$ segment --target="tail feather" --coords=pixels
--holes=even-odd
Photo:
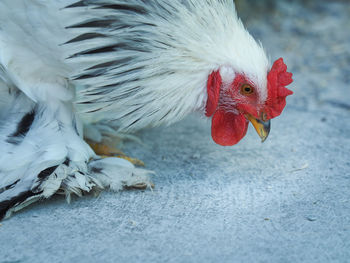
[[[107,188],[116,191],[131,187],[135,185],[142,184],[151,187],[151,183],[148,176],[152,171],[136,168],[130,163],[123,159],[110,157],[105,159],[95,159],[91,160],[86,163],[86,171],[82,172],[71,162],[66,161],[58,166],[50,167],[37,174],[35,183],[26,181],[20,179],[12,184],[0,189],[0,220],[10,217],[12,213],[17,211],[39,200],[48,198],[55,194],[62,194],[66,196],[66,200],[70,202],[72,193],[80,197],[85,193],[98,192]]]
[[[83,141],[78,132],[75,115],[66,104],[51,100],[49,106],[44,103],[35,103],[17,88],[9,89],[9,85],[0,78],[0,92],[6,96],[7,101],[0,103],[0,197],[0,219],[9,216],[12,212],[24,207],[37,200],[49,197],[59,189],[63,180],[69,175],[62,167],[70,159],[80,166],[74,169],[81,169],[94,154],[87,144]]]
[[[36,201],[41,198],[42,191],[37,193],[29,190],[20,193],[13,196],[7,196],[7,199],[0,201],[0,220],[1,220],[8,217],[14,212]]]
[[[9,217],[12,213],[21,209],[40,199],[45,198],[45,195],[50,196],[57,191],[60,185],[58,184],[55,188],[51,188],[49,195],[45,194],[48,189],[44,190],[43,185],[52,175],[56,176],[54,173],[58,166],[54,166],[46,169],[42,171],[34,177],[34,180],[29,180],[25,177],[16,180],[15,182],[0,189],[0,220]]]
[[[147,175],[149,171],[137,169],[128,161],[116,158],[99,159],[83,139],[79,129],[77,120],[71,105],[53,100],[48,103],[35,103],[20,91],[14,92],[5,91],[0,88],[0,92],[3,91],[7,97],[7,103],[0,104],[0,220],[8,217],[13,213],[38,200],[49,198],[55,193],[65,194],[68,202],[72,194],[80,195],[96,190],[108,188],[116,191],[128,187],[139,184],[151,185]]]

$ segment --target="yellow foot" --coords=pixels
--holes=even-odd
[[[152,190],[153,188],[154,190],[155,186],[152,182],[148,184],[144,183],[140,183],[130,186],[125,186],[124,189],[129,190],[144,190],[148,188],[149,186]]]
[[[114,148],[102,143],[98,143],[88,140],[86,140],[86,141],[94,151],[97,155],[106,156],[124,155],[124,154],[121,150],[117,149]]]
[[[86,140],[86,141],[94,151],[95,153],[103,158],[112,157],[116,157],[121,158],[127,160],[137,166],[145,166],[144,162],[138,159],[129,157],[120,150],[102,143],[98,143],[90,141],[91,140]],[[144,188],[140,188],[134,187],[138,189],[142,189]]]

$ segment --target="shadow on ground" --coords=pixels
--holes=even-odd
[[[282,55],[294,76],[294,83],[291,87],[296,94],[288,98],[288,104],[282,116],[274,120],[269,140],[262,145],[252,128],[238,146],[225,148],[215,145],[210,139],[210,124],[195,115],[176,125],[145,131],[139,134],[146,146],[130,143],[125,145],[126,152],[145,161],[148,168],[156,171],[157,175],[152,178],[157,188],[153,191],[126,191],[119,193],[102,193],[98,198],[88,197],[77,199],[68,206],[60,196],[34,205],[2,223],[0,230],[0,262],[124,262],[345,262],[350,259],[350,201],[349,197],[350,161],[349,157],[350,143],[350,52],[349,48],[350,36],[349,4],[345,2],[310,1],[306,4],[299,2],[276,1],[259,9],[252,3],[240,5],[246,25],[253,35],[262,41],[272,60]]]

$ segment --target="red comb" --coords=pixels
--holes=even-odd
[[[267,119],[273,118],[281,114],[286,104],[286,96],[294,94],[293,92],[285,87],[286,86],[292,83],[292,73],[287,72],[287,67],[282,58],[275,61],[270,71],[267,76],[268,96],[266,103],[265,110],[266,115],[267,113]]]

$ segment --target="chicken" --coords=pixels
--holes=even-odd
[[[286,104],[286,96],[293,94],[285,87],[292,82],[292,76],[281,58],[275,61],[271,67],[263,49],[246,30],[237,16],[233,2],[229,0],[80,0],[1,0],[0,5],[0,171],[0,218],[8,217],[12,213],[33,202],[60,193],[65,194],[68,200],[72,193],[79,195],[85,192],[104,189],[120,190],[127,187],[151,186],[149,171],[135,167],[131,162],[120,158],[103,158],[95,153],[83,138],[100,144],[105,133],[124,133],[179,121],[192,112],[198,112],[212,120],[211,131],[213,140],[218,144],[226,146],[237,144],[245,135],[250,120],[263,141],[268,137],[271,119],[281,114]]]

